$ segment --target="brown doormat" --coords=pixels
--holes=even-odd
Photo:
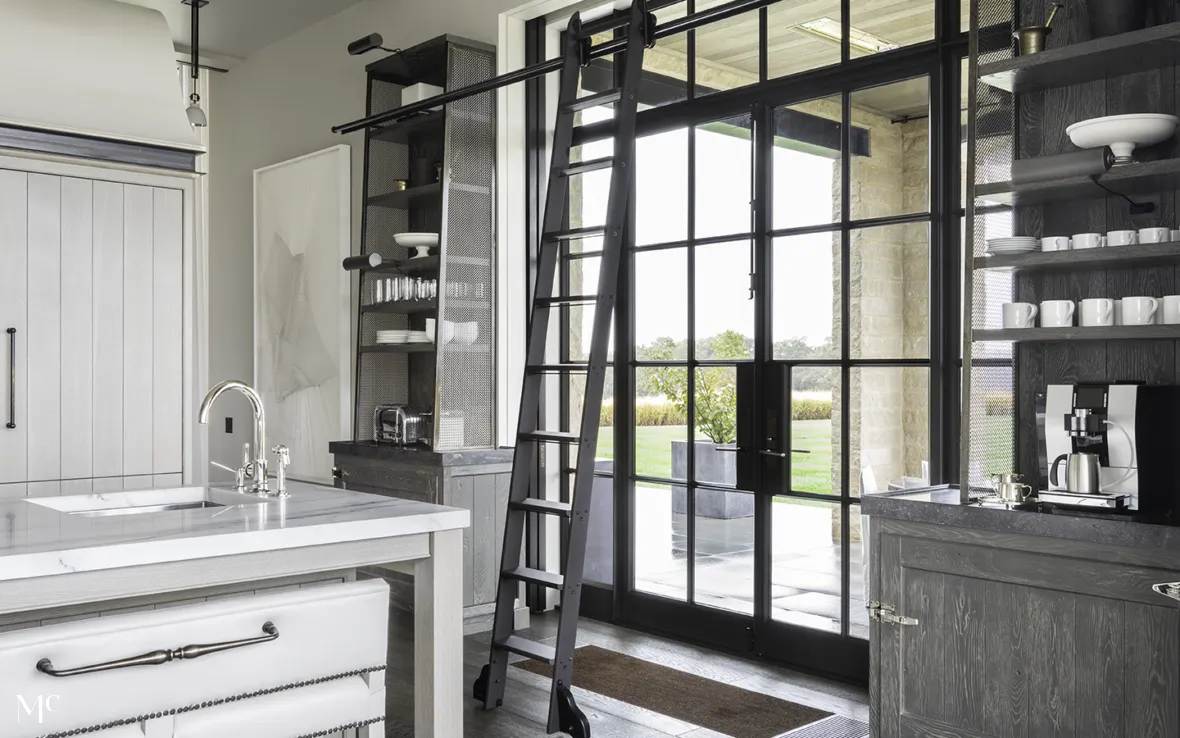
[[[586,646],[575,649],[574,686],[737,738],[770,738],[830,716],[831,713],[698,676],[595,646]],[[537,661],[528,660],[515,663],[518,667],[546,677],[551,675],[552,667]]]

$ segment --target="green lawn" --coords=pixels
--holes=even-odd
[[[793,485],[794,490],[831,494],[831,422],[824,420],[814,421],[797,421],[792,424],[794,448],[809,450],[811,454],[793,454]],[[688,439],[686,426],[642,426],[636,429],[636,471],[639,475],[658,478],[671,478],[671,441]],[[599,459],[613,459],[614,433],[612,427],[600,428],[597,453]]]

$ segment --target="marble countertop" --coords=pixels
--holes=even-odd
[[[1180,524],[1175,519],[1153,520],[1079,513],[1064,509],[1033,505],[1020,510],[981,506],[977,503],[962,504],[958,486],[865,495],[861,501],[864,514],[874,517],[1017,534],[1052,537],[1085,542],[1180,552]]]
[[[118,492],[43,499],[44,505],[22,498],[0,501],[0,581],[152,564],[434,532],[468,527],[471,514],[465,510],[331,488],[291,481],[287,500],[265,500],[212,486],[207,495],[218,507],[125,515],[93,516],[68,511],[151,503],[150,491]]]

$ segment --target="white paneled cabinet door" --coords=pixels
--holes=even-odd
[[[0,490],[0,498],[24,492],[24,483],[27,479],[27,421],[28,417],[27,398],[27,250],[28,174],[0,169],[0,373],[0,463],[0,485],[13,484]]]
[[[8,485],[3,496],[12,496],[23,489],[42,491],[42,487],[27,483],[84,480],[68,489],[94,487],[87,480],[134,477],[148,486],[178,478],[183,470],[183,304],[184,221],[182,192],[172,189],[0,170],[0,393],[0,485]],[[16,329],[15,396],[10,387],[9,327]],[[15,398],[15,428],[7,428],[10,396]]]

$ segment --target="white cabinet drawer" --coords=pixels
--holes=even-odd
[[[320,733],[363,721],[358,715],[380,716],[385,706],[376,700],[384,700],[384,694],[372,695],[365,680],[359,676],[346,679],[277,693],[185,714],[175,718],[174,738],[292,738]]]
[[[318,711],[334,720],[347,713],[346,724],[383,716],[389,587],[381,580],[366,580],[85,620],[0,634],[0,697],[11,700],[18,694],[30,703],[53,694],[54,709],[42,711],[40,721],[0,709],[0,737],[27,738],[121,721],[155,713],[175,714],[176,728],[226,720],[225,715],[265,714],[297,693],[307,695],[308,704],[339,696],[333,708]],[[178,658],[156,665],[140,665],[62,676],[51,675],[164,650],[176,656],[185,646],[217,644],[262,638],[266,640],[189,658]],[[370,698],[362,709],[359,690],[362,686]],[[267,634],[264,623],[274,624]]]

